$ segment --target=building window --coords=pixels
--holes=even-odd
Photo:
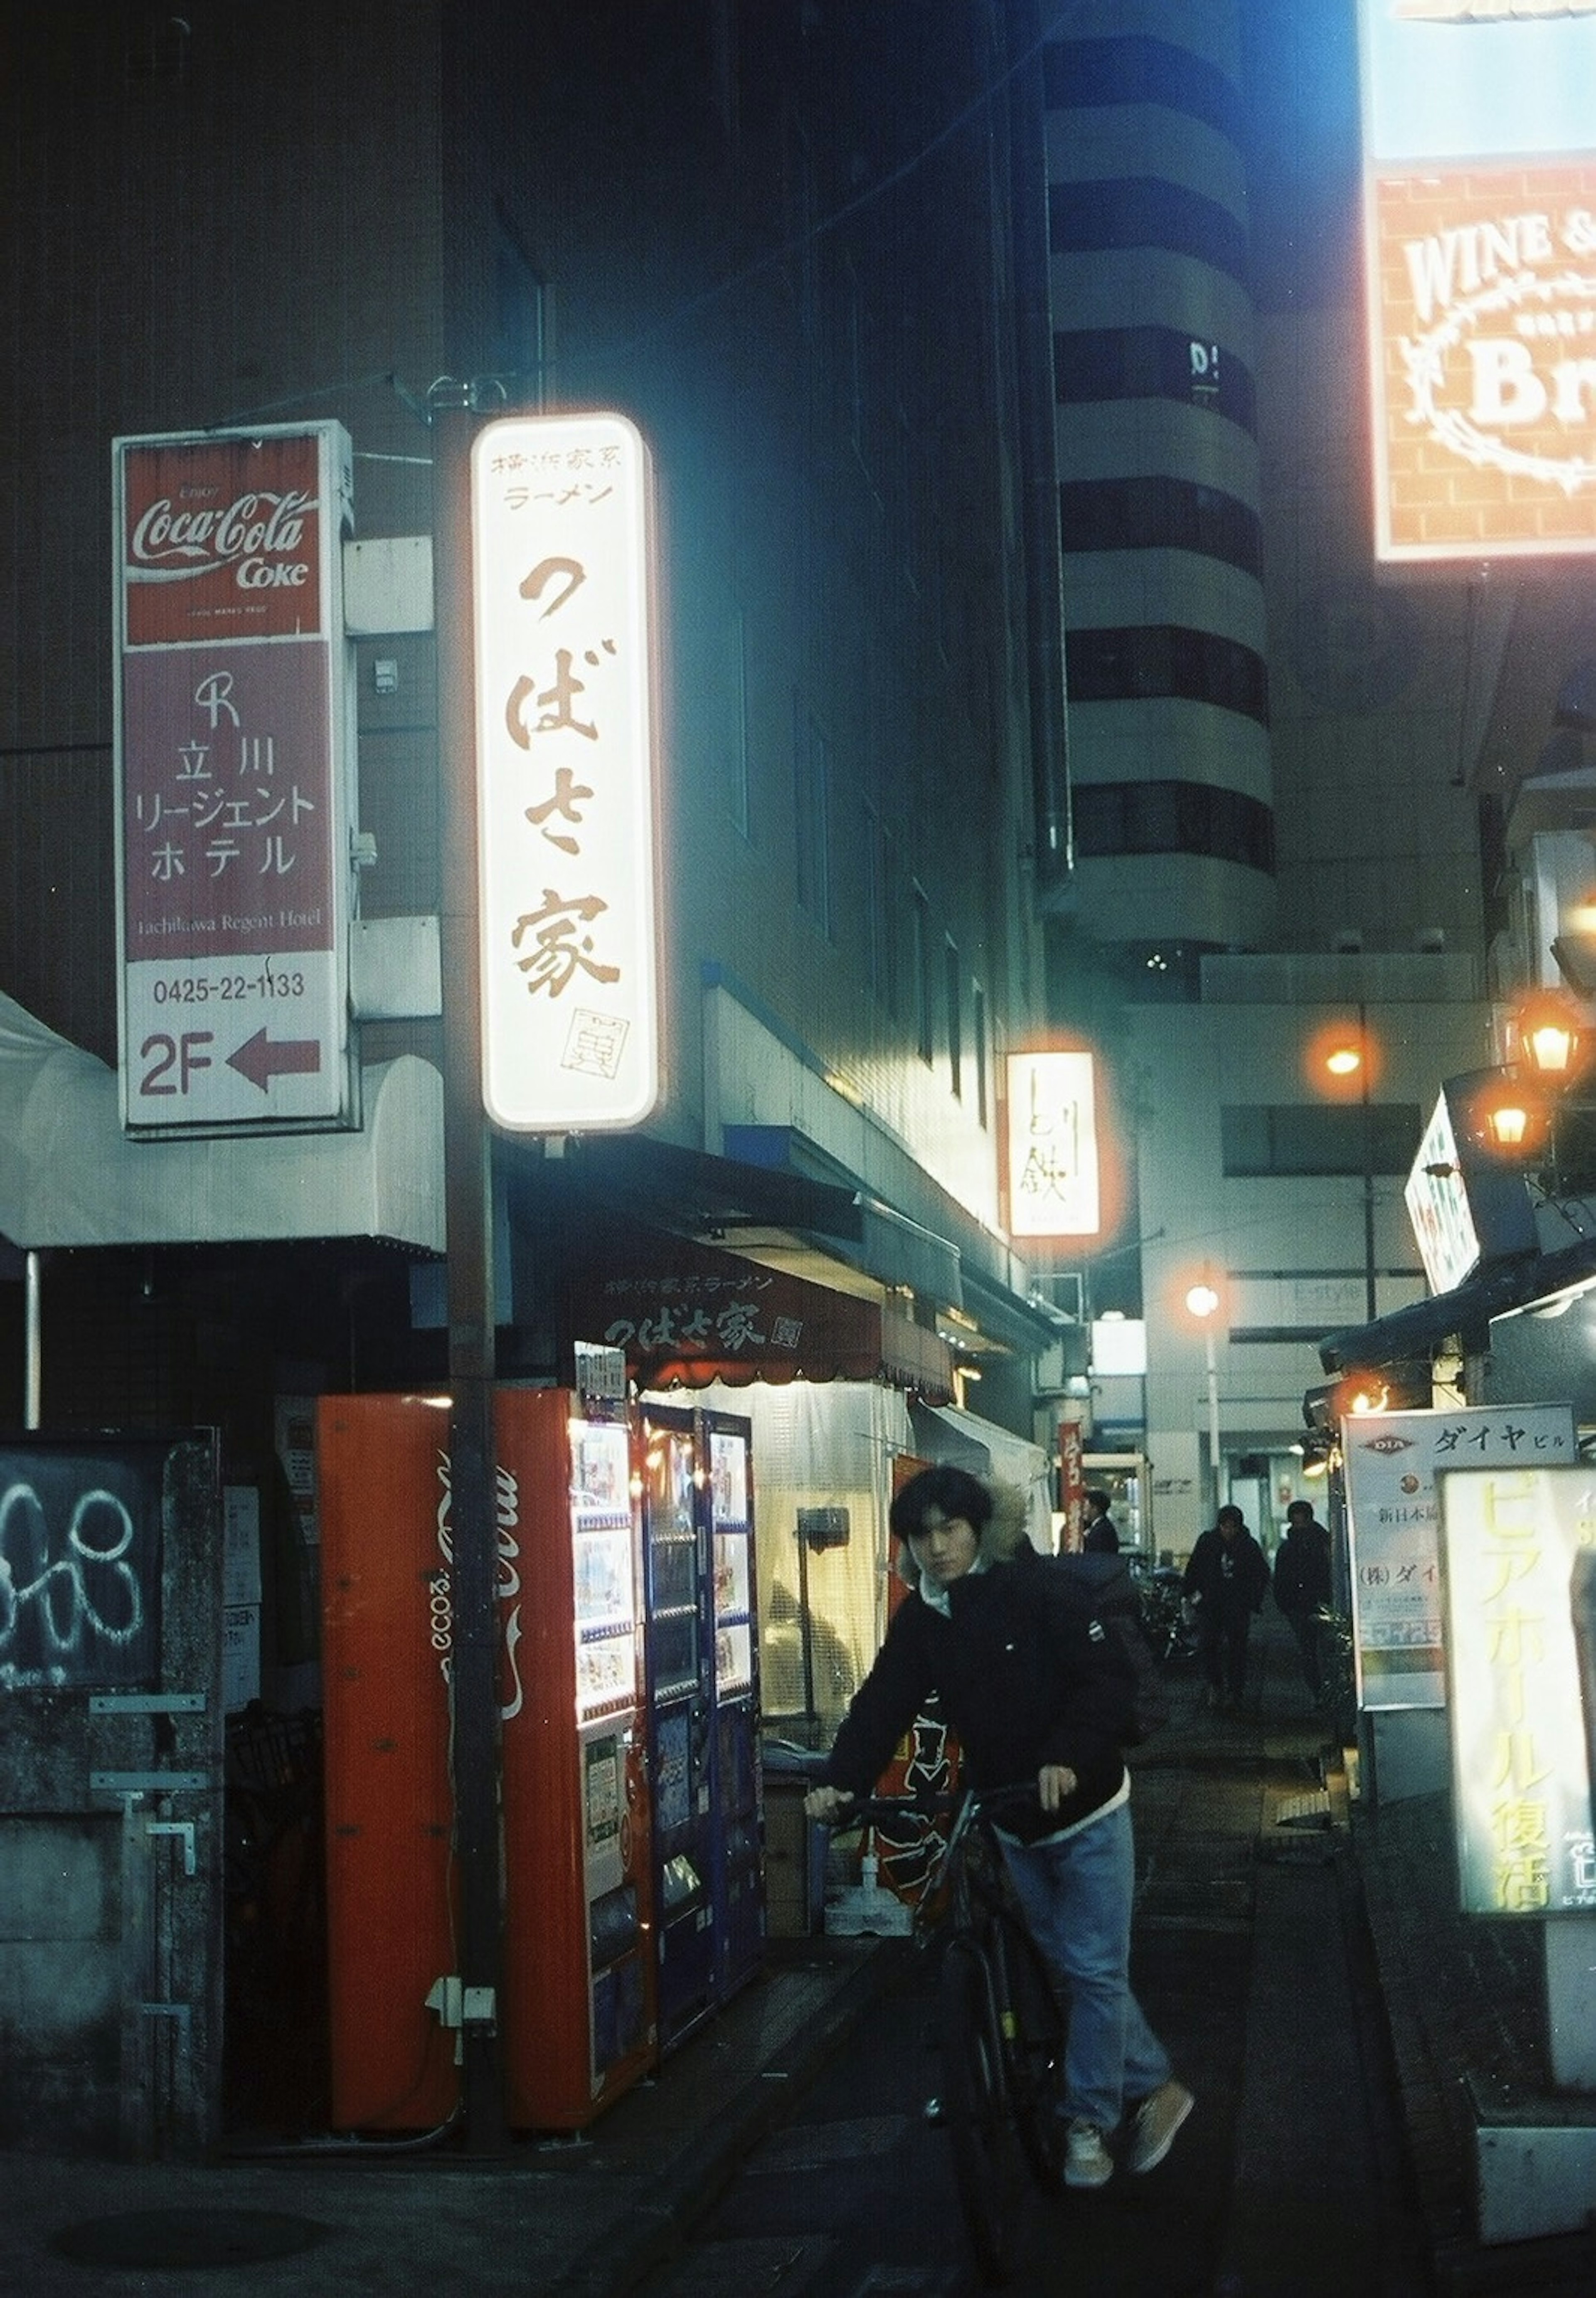
[[[944,943],[944,968],[946,992],[947,1025],[951,1087],[955,1097],[962,1099],[963,1091],[963,1072],[960,960],[957,946],[948,937]]]
[[[1184,854],[1208,856],[1273,874],[1275,864],[1273,814],[1268,806],[1245,794],[1214,785],[1172,780],[1078,785],[1071,797],[1076,852],[1081,859],[1155,854]]]
[[[1178,549],[1217,558],[1258,579],[1261,576],[1261,523],[1257,513],[1236,499],[1216,490],[1166,475],[1066,483],[1059,489],[1061,547],[1065,553],[1121,550]]]
[[[740,605],[728,595],[722,612],[713,692],[716,723],[712,739],[717,781],[734,826],[744,839],[751,839],[748,765],[748,739],[746,616]]]
[[[1217,633],[1176,625],[1137,625],[1120,628],[1076,630],[1068,633],[1066,644],[1068,690],[1072,702],[1164,698],[1203,701],[1269,724],[1267,672],[1262,659],[1253,649]]]
[[[934,1059],[930,933],[929,900],[917,882],[913,888],[911,919],[913,941],[912,958],[917,1048],[921,1060],[930,1064]]]
[[[875,806],[867,799],[864,805],[866,846],[866,954],[868,978],[872,992],[889,1013],[897,1015],[899,1002],[893,900],[892,841]]]
[[[1054,393],[1058,404],[1162,399],[1221,415],[1252,434],[1255,425],[1255,384],[1251,372],[1236,355],[1216,341],[1161,326],[1064,331],[1054,335]]]
[[[1243,119],[1240,91],[1217,67],[1187,49],[1153,37],[1134,35],[1047,43],[1043,51],[1044,103],[1050,110],[1152,103],[1200,120],[1235,143],[1242,140]]]
[[[831,928],[829,849],[830,751],[824,734],[811,715],[805,711],[796,698],[793,747],[796,887],[798,902],[810,914],[819,930],[829,936]]]
[[[1048,190],[1049,250],[1054,253],[1116,252],[1137,248],[1156,248],[1200,260],[1246,285],[1249,246],[1245,225],[1231,211],[1187,187],[1157,177],[1050,184]]]
[[[974,1074],[978,1122],[984,1130],[988,1127],[988,1029],[985,991],[980,983],[972,984],[972,1054]]]
[[[1255,1104],[1224,1106],[1221,1111],[1222,1170],[1226,1178],[1319,1178],[1372,1174],[1405,1177],[1411,1169],[1421,1137],[1421,1112],[1418,1105],[1372,1103],[1366,1112],[1362,1105]]]

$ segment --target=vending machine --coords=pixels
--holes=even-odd
[[[655,1406],[645,1412],[641,1433],[647,1681],[661,2045],[668,2051],[758,1967],[764,1938],[761,1785],[758,1766],[757,1652],[754,1609],[751,1424],[732,1416]]]
[[[580,2129],[651,2064],[656,2055],[650,1833],[642,1766],[640,1534],[628,1415],[562,1390],[501,1388],[495,1396],[498,1591],[505,1875],[504,1975],[499,2020],[508,2119],[513,2129]],[[448,1671],[453,1640],[448,1401],[413,1395],[322,1399],[317,1425],[323,1542],[329,1939],[334,2118],[340,2128],[415,2130],[444,2123],[459,2104],[457,2036],[443,2021],[459,1910],[449,1767]]]

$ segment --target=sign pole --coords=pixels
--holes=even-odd
[[[434,553],[443,868],[441,930],[449,1380],[451,1399],[450,1528],[452,1545],[453,1658],[450,1682],[456,1852],[461,1901],[460,1953],[464,2138],[471,2153],[501,2153],[508,2142],[498,2018],[502,1973],[501,1775],[497,1655],[493,1393],[495,1335],[490,1137],[482,1099],[469,453],[476,428],[471,385],[445,379],[432,391]]]

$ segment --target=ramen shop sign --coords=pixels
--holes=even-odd
[[[635,1127],[648,1116],[659,1093],[651,480],[647,448],[633,425],[613,413],[503,417],[480,431],[471,457],[484,1097],[489,1117],[506,1129],[552,1133]]]

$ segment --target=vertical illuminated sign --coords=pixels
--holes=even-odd
[[[1572,1409],[1562,1404],[1387,1413],[1344,1418],[1341,1426],[1352,1557],[1354,1651],[1360,1706],[1368,1710],[1443,1707],[1447,1695],[1440,1564],[1440,1477],[1448,1468],[1569,1465],[1576,1457]]]
[[[505,417],[483,428],[472,453],[484,1096],[490,1119],[507,1129],[553,1133],[636,1126],[649,1113],[659,1094],[650,472],[645,444],[631,423],[614,413]]]
[[[357,1123],[347,1016],[352,763],[341,585],[343,534],[351,506],[351,442],[338,424],[120,440],[113,443],[117,554],[114,599],[120,1061],[123,1124],[139,1133],[316,1128]]]
[[[1364,218],[1377,557],[1393,562],[1488,559],[1596,550],[1596,13],[1494,0],[1359,0],[1363,112]]]
[[[1460,1882],[1465,1913],[1538,1916],[1596,1908],[1596,1873],[1581,1680],[1571,1604],[1575,1560],[1596,1543],[1596,1482],[1588,1469],[1576,1466],[1551,1469],[1519,1467],[1447,1473],[1441,1479],[1449,1690]]]
[[[1005,1177],[1007,1230],[1013,1237],[1095,1236],[1103,1225],[1094,1056],[1084,1049],[1011,1054],[1006,1060]]]

